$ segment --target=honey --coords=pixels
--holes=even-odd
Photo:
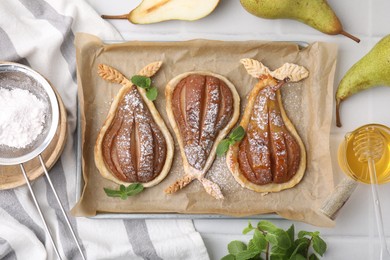
[[[356,134],[362,129],[367,127],[371,127],[378,131],[384,138],[385,144],[382,156],[379,160],[376,161],[375,165],[378,183],[379,184],[386,183],[390,181],[390,129],[385,126],[377,124],[371,124],[360,127],[352,132],[345,135],[344,141],[340,144],[338,152],[338,161],[340,166],[345,173],[355,180],[362,182],[362,183],[371,184],[369,171],[367,162],[363,162],[359,161],[353,149],[354,145],[353,145],[355,138]]]

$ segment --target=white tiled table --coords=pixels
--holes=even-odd
[[[241,6],[238,0],[221,0],[220,5],[210,16],[195,22],[172,21],[149,25],[134,25],[124,20],[114,20],[110,21],[121,33],[126,40],[143,40],[176,41],[199,38],[225,40],[286,40],[311,42],[316,41],[336,42],[339,46],[339,55],[335,81],[335,87],[348,69],[367,52],[381,38],[390,33],[390,1],[384,0],[348,0],[340,1],[332,0],[328,1],[338,15],[343,24],[346,31],[359,37],[362,43],[358,44],[342,36],[328,36],[300,23],[289,20],[263,20],[248,14]],[[335,228],[327,229],[284,220],[274,220],[276,224],[286,228],[292,223],[296,224],[296,229],[320,230],[328,245],[328,250],[324,259],[378,259],[379,253],[379,245],[376,235],[376,226],[371,195],[369,186],[360,184],[337,218],[337,224]],[[390,88],[380,87],[352,97],[343,105],[342,114],[344,126],[337,129],[333,123],[331,134],[331,151],[334,170],[342,178],[343,174],[337,164],[336,156],[338,146],[345,133],[367,123],[378,123],[390,126]],[[226,245],[232,240],[249,240],[250,236],[241,235],[242,230],[247,224],[248,220],[235,219],[227,220],[208,219],[194,221],[196,228],[201,234],[208,249],[211,259],[219,259],[227,253]],[[117,0],[113,1],[89,0],[99,14],[125,14],[139,4],[140,0]],[[380,193],[386,235],[390,236],[390,184],[380,186]]]

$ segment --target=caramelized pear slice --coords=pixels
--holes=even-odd
[[[174,146],[172,138],[166,126],[154,105],[147,97],[144,89],[138,88],[134,85],[118,71],[106,65],[100,64],[98,70],[99,75],[104,79],[114,83],[118,83],[123,85],[113,102],[106,120],[98,136],[95,147],[95,162],[98,169],[102,176],[119,184],[142,183],[144,187],[150,187],[155,185],[162,181],[168,173],[172,164]],[[139,75],[150,77],[155,74],[161,65],[161,61],[149,65],[142,70]]]
[[[287,63],[275,71],[271,71],[258,61],[247,59],[241,60],[249,74],[260,80],[249,94],[248,101],[243,117],[240,124],[246,131],[246,135],[242,141],[234,144],[230,147],[226,158],[228,166],[236,181],[246,188],[259,192],[275,192],[295,186],[302,178],[304,174],[306,166],[306,153],[304,145],[295,128],[287,116],[285,112],[281,98],[280,89],[287,81],[298,81],[308,76],[308,71],[303,67]]]
[[[233,84],[225,78],[219,75],[208,72],[188,72],[180,75],[171,80],[167,85],[166,89],[167,109],[169,120],[177,138],[180,148],[184,168],[185,176],[178,180],[165,190],[168,193],[174,193],[189,184],[192,180],[197,179],[201,182],[207,192],[218,199],[222,199],[223,195],[218,185],[205,178],[205,175],[215,159],[216,149],[217,145],[226,135],[238,120],[239,112],[239,96]]]

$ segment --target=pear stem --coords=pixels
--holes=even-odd
[[[342,30],[340,33],[341,34],[353,40],[358,43],[360,42],[360,39],[350,34],[349,33]]]
[[[286,78],[278,82],[278,84],[272,87],[272,90],[275,91],[279,90],[284,84],[290,81],[290,79],[291,78],[287,77]]]
[[[336,125],[337,127],[341,127],[342,125],[340,115],[340,106],[341,100],[337,99],[336,100]]]
[[[125,15],[101,15],[101,18],[106,19],[128,19],[128,14],[123,14]]]

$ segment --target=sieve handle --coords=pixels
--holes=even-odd
[[[28,178],[25,170],[23,164],[20,164],[20,167],[24,177],[26,181],[26,183],[30,191],[32,197],[37,209],[40,216],[43,222],[44,226],[45,229],[50,238],[52,244],[54,248],[54,250],[56,254],[60,260],[62,259],[60,255],[56,245],[54,241],[53,236],[49,229],[47,225],[47,223],[41,210],[37,200],[34,192],[31,186],[30,182]]]
[[[63,215],[66,221],[68,227],[76,244],[81,255],[83,260],[87,260],[86,259],[82,250],[79,242],[77,238],[71,225],[67,215],[60,200],[54,187],[49,176],[48,172],[41,155],[38,155],[39,160],[43,169],[49,184],[59,205]]]

